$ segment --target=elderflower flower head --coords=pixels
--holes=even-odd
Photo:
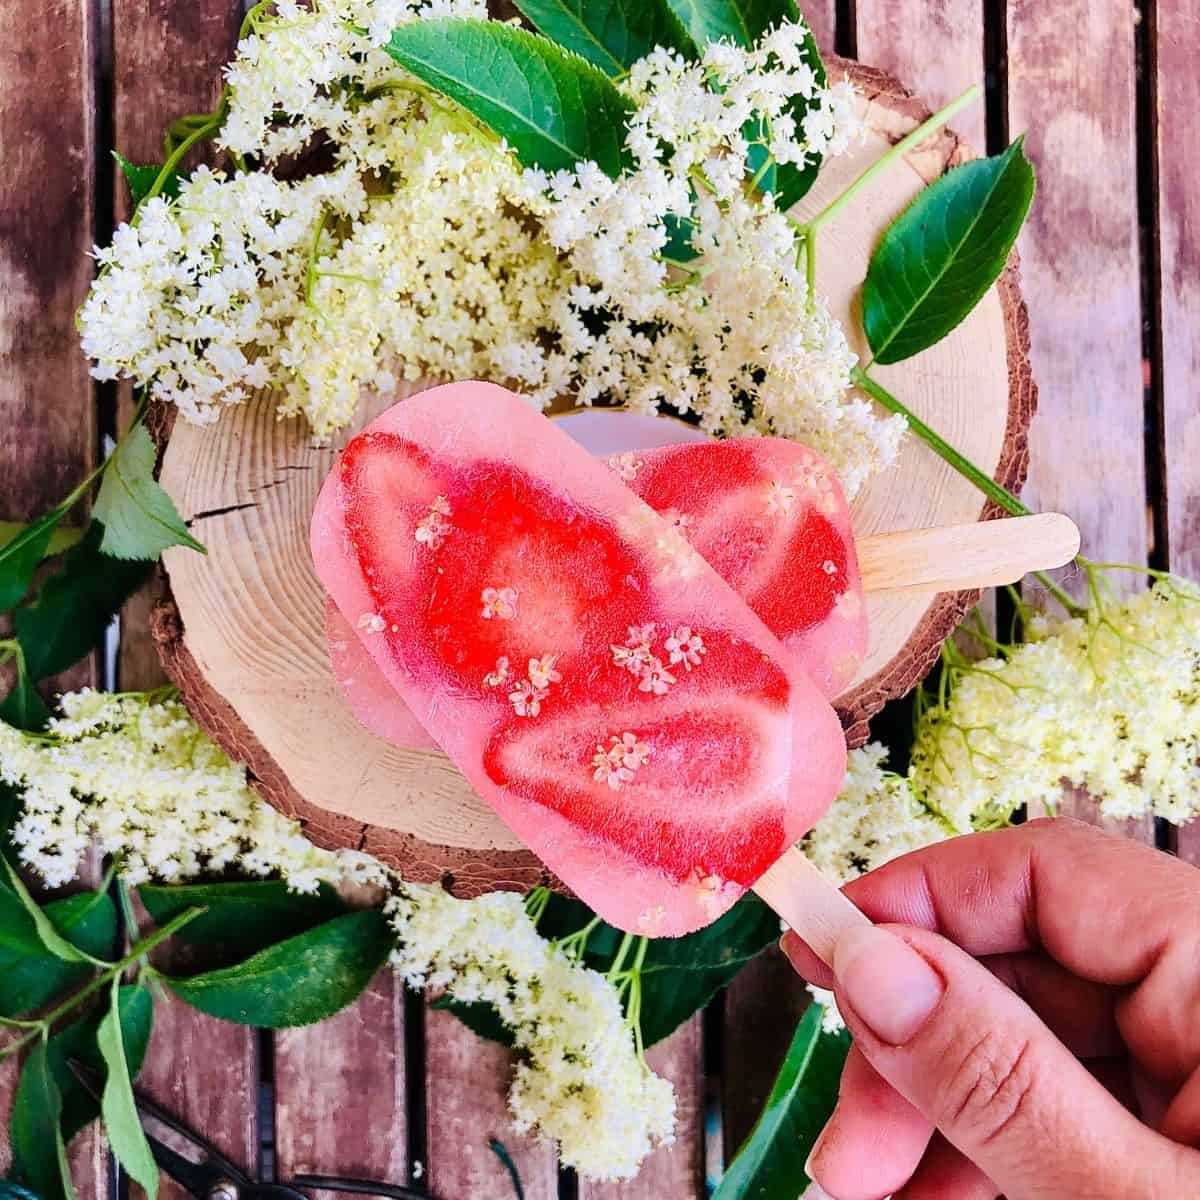
[[[410,986],[444,991],[462,1003],[487,1002],[510,1030],[520,1056],[509,1098],[518,1131],[536,1131],[559,1142],[561,1160],[591,1179],[630,1178],[653,1147],[672,1141],[675,1101],[672,1085],[649,1070],[639,1053],[616,991],[609,981],[539,936],[520,895],[498,892],[469,901],[458,900],[440,889],[409,886],[387,906],[400,942],[392,960]]]
[[[712,43],[696,63],[660,47],[635,64],[620,85],[634,106],[625,134],[628,170],[612,180],[593,161],[552,173],[522,167],[504,142],[400,68],[382,47],[394,25],[431,16],[484,16],[482,0],[279,0],[273,14],[257,10],[226,74],[229,91],[221,144],[259,167],[232,175],[204,169],[181,184],[179,198],[150,200],[97,256],[102,270],[79,315],[83,344],[99,379],[130,377],[194,421],[213,421],[221,407],[270,386],[283,416],[303,415],[321,439],[350,422],[364,388],[388,392],[399,379],[488,377],[507,381],[540,407],[567,395],[580,404],[617,402],[646,413],[667,405],[720,434],[765,433],[800,438],[832,460],[851,495],[870,474],[894,460],[904,424],[847,395],[854,356],[841,329],[797,266],[795,233],[770,196],[753,185],[760,159],[796,171],[843,150],[862,133],[850,85],[817,79],[803,22],[783,22],[750,48]],[[282,180],[270,173],[317,143],[333,165],[317,173]]]
[[[1152,587],[1117,603],[1093,587],[1094,601],[1086,616],[1030,622],[1031,641],[958,672],[947,702],[930,708],[922,718],[913,755],[913,780],[930,804],[958,823],[964,807],[987,808],[999,821],[1024,803],[1054,810],[1065,782],[1090,792],[1106,816],[1124,818],[1153,814],[1181,824],[1194,817],[1200,801],[1200,593],[1195,584],[1160,576]]]

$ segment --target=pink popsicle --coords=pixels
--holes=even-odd
[[[719,442],[692,443],[651,449],[609,460],[627,484],[666,519],[670,520],[795,656],[818,688],[832,699],[853,679],[867,649],[867,620],[848,505],[833,470],[817,454],[792,441],[774,438],[748,438]]]
[[[431,390],[390,410],[350,444],[322,489],[312,525],[317,573],[389,683],[514,832],[602,916],[622,928],[663,936],[682,934],[714,920],[822,815],[841,783],[846,751],[836,715],[781,645],[702,558],[602,465],[517,397],[489,384],[455,384]]]

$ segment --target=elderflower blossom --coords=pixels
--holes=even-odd
[[[570,171],[523,170],[508,146],[405,72],[380,48],[395,24],[428,16],[484,16],[480,0],[316,0],[308,6],[281,0],[274,15],[257,12],[226,73],[229,90],[222,144],[261,167],[235,175],[203,170],[182,183],[178,199],[149,201],[97,256],[102,270],[79,315],[83,344],[98,378],[130,377],[194,421],[207,421],[261,387],[276,388],[280,415],[303,414],[321,439],[351,421],[363,388],[390,391],[399,379],[488,377],[507,380],[539,407],[567,394],[581,404],[618,401],[638,412],[669,405],[718,434],[764,433],[800,438],[833,462],[851,496],[871,473],[894,460],[904,423],[847,394],[854,354],[822,299],[811,296],[797,259],[795,233],[772,199],[751,186],[753,155],[769,150],[779,165],[797,168],[844,150],[862,131],[848,83],[820,84],[806,58],[807,26],[785,21],[748,50],[716,42],[694,63],[660,47],[635,64],[620,86],[635,107],[626,131],[627,172],[614,181],[589,161]],[[286,182],[268,173],[316,143],[324,146],[332,167]],[[685,218],[695,259],[668,238],[668,223]],[[747,143],[746,128],[761,129],[762,146]]]
[[[1054,811],[1065,782],[1088,791],[1109,818],[1132,818],[1150,813],[1180,824],[1196,815],[1200,786],[1200,591],[1195,584],[1164,576],[1151,587],[1119,603],[1096,594],[1087,616],[1055,620],[1033,618],[1028,642],[960,672],[945,704],[931,707],[922,718],[913,755],[912,780],[929,804],[961,828],[965,819],[987,809],[999,822],[1025,803]]]
[[[519,895],[496,892],[471,901],[459,900],[438,889],[409,888],[389,902],[388,911],[401,939],[392,961],[411,987],[446,991],[458,1002],[491,1004],[511,1032],[521,1056],[508,1099],[519,1131],[536,1130],[559,1141],[561,1160],[592,1179],[630,1178],[654,1145],[671,1143],[676,1099],[671,1084],[650,1071],[637,1052],[615,988],[605,979],[538,935]]]
[[[62,696],[62,715],[51,721],[47,735],[29,735],[0,722],[0,779],[23,792],[22,810],[11,833],[22,859],[53,887],[71,882],[93,838],[103,851],[119,859],[126,881],[176,883],[233,869],[257,876],[277,874],[294,890],[311,891],[320,885],[366,884],[392,893],[386,907],[398,940],[392,961],[409,985],[447,991],[458,1000],[491,1002],[512,1031],[521,1056],[509,1097],[516,1126],[559,1141],[562,1158],[590,1178],[631,1177],[654,1146],[672,1141],[675,1106],[673,1087],[647,1068],[612,983],[540,937],[519,896],[509,893],[459,901],[439,888],[408,884],[366,853],[321,850],[305,838],[299,825],[262,801],[250,786],[245,769],[234,763],[194,724],[181,702],[145,694],[116,695],[87,691]]]

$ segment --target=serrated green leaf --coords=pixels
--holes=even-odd
[[[148,431],[140,424],[131,429],[118,444],[106,469],[93,512],[94,518],[105,526],[100,551],[108,556],[126,560],[155,561],[166,548],[180,544],[206,554],[204,546],[192,537],[170,498],[154,478],[156,451]]]
[[[670,6],[697,46],[704,47],[708,42],[725,39],[748,48],[769,29],[785,21],[798,21],[799,12],[793,0],[669,0]]]
[[[43,559],[53,557],[68,550],[82,538],[84,532],[83,528],[74,526],[63,526],[57,522],[43,555]],[[30,528],[33,522],[0,521],[0,549],[4,548],[16,538]]]
[[[873,255],[862,291],[863,325],[876,362],[887,364],[903,361],[939,342],[965,319],[1002,273],[1036,191],[1034,170],[1024,154],[1022,137],[999,156],[972,161],[957,167],[926,188],[890,226]]]
[[[52,536],[63,515],[57,508],[32,522],[24,525],[0,547],[0,612],[9,610],[22,600],[29,589],[36,566],[46,557]]]
[[[49,1069],[46,1042],[38,1040],[24,1062],[13,1104],[10,1129],[14,1165],[20,1178],[27,1183],[45,1200],[74,1200],[75,1194],[71,1179],[60,1121],[62,1106],[61,1092]]]
[[[680,938],[651,940],[644,960],[641,979],[641,1024],[644,1042],[649,1046],[663,1039],[704,1006],[748,964],[781,936],[778,917],[755,896],[747,896],[708,928]],[[595,915],[581,902],[556,895],[551,898],[539,922],[539,932],[548,939],[559,940],[586,926]],[[462,1005],[447,996],[435,1002],[435,1007],[447,1009],[480,1036],[511,1046],[511,1036],[490,1006],[482,1004]],[[623,932],[602,922],[589,936],[583,962],[603,974],[611,967],[624,936]]]
[[[383,967],[395,943],[394,931],[383,914],[374,909],[344,915],[271,947],[237,965],[188,978],[166,978],[167,985],[188,1004],[221,1019],[267,1028],[283,1028],[315,1023],[329,1017],[354,1001]]]
[[[133,1093],[131,1074],[126,1058],[120,1015],[119,978],[114,976],[111,1007],[98,1026],[96,1041],[106,1068],[106,1078],[101,1101],[101,1111],[108,1141],[118,1160],[132,1178],[141,1185],[151,1200],[157,1200],[159,1171],[142,1127]]]
[[[14,628],[23,650],[29,680],[38,680],[60,673],[86,655],[100,642],[109,623],[128,597],[144,582],[150,567],[144,562],[119,562],[100,552],[104,528],[93,521],[82,541],[65,556],[61,570],[44,581],[36,601],[14,613]]]
[[[28,676],[21,673],[12,689],[0,704],[0,720],[14,728],[30,732],[37,732],[45,729],[50,719],[50,711]]]
[[[600,69],[548,40],[500,22],[447,17],[411,22],[396,28],[385,48],[405,69],[456,102],[509,143],[523,165],[548,170],[570,169],[580,161],[592,161],[613,178],[632,163],[624,144],[625,127],[633,106]]]
[[[821,1007],[815,1004],[809,1006],[797,1029],[762,1114],[716,1189],[712,1200],[794,1200],[803,1193],[809,1181],[804,1172],[804,1164],[836,1103],[841,1072],[851,1042],[846,1034],[828,1035],[821,1032]]]
[[[30,1013],[57,995],[85,982],[91,974],[90,965],[67,962],[46,953],[30,920],[28,928],[34,939],[35,946],[18,951],[0,940],[0,1016],[15,1017]],[[44,911],[59,933],[87,954],[101,959],[111,953],[117,932],[116,908],[105,893],[86,892],[46,904]],[[8,905],[20,903],[8,888],[0,891],[0,925],[9,919]],[[21,916],[28,920],[22,905]]]
[[[130,190],[131,205],[134,210],[140,205],[156,182],[162,170],[162,166],[158,164],[136,165],[117,151],[112,151],[113,155]],[[177,172],[171,172],[166,178],[158,194],[170,198],[178,196],[180,180]]]
[[[97,965],[107,965],[103,960],[76,947],[59,932],[46,913],[33,898],[13,866],[6,857],[0,857],[0,873],[6,875],[9,890],[0,894],[4,896],[13,895],[24,908],[44,949],[58,959],[72,963],[91,963]]]
[[[139,888],[139,897],[155,922],[161,925],[190,908],[201,908],[207,910],[182,929],[178,936],[187,942],[218,944],[233,957],[244,957],[319,925],[348,911],[333,889],[324,885],[314,894],[304,894],[289,890],[285,882],[258,881],[166,886],[146,884]]]
[[[64,1139],[68,1145],[77,1134],[100,1115],[100,1104],[82,1085],[69,1065],[72,1060],[78,1060],[103,1073],[104,1065],[97,1042],[99,1024],[109,1010],[105,1005],[51,1037],[48,1048],[48,1061],[51,1072],[62,1094],[62,1128]],[[136,984],[121,987],[119,995],[122,1040],[131,1077],[135,1078],[140,1071],[147,1052],[153,1024],[153,998],[147,986]]]
[[[666,0],[515,0],[516,7],[540,32],[566,49],[586,59],[613,78],[624,75],[633,64],[659,46],[669,47],[691,60],[696,57],[696,47]]]

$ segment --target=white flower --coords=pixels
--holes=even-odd
[[[646,666],[642,672],[638,687],[639,691],[651,693],[655,695],[665,695],[676,681],[676,677],[666,669],[659,659],[653,658]]]
[[[639,740],[635,734],[627,731],[619,736],[613,736],[611,746],[606,750],[602,745],[598,745],[592,761],[594,781],[606,783],[615,792],[634,778],[636,773],[649,759],[651,751],[647,745]]]
[[[530,658],[528,665],[528,676],[531,683],[536,689],[548,689],[552,684],[561,682],[562,674],[554,668],[559,655],[547,654],[540,658]]]
[[[481,598],[483,606],[481,615],[485,619],[497,618],[503,620],[511,620],[515,617],[518,594],[516,590],[510,587],[505,587],[498,589],[490,587],[483,589]]]
[[[484,677],[484,685],[491,688],[500,686],[507,682],[511,675],[509,658],[505,656],[499,656],[494,669]]]
[[[452,528],[445,518],[451,515],[451,509],[445,497],[439,495],[432,504],[429,511],[416,526],[414,537],[417,543],[432,549],[438,549],[450,533]]]
[[[508,696],[517,715],[523,717],[536,717],[540,714],[542,702],[548,698],[548,689],[536,687],[530,680],[522,680]]]
[[[692,632],[690,627],[682,626],[677,628],[665,642],[665,648],[668,652],[670,665],[682,663],[687,671],[691,671],[693,667],[700,665],[701,658],[707,651],[701,636]]]

